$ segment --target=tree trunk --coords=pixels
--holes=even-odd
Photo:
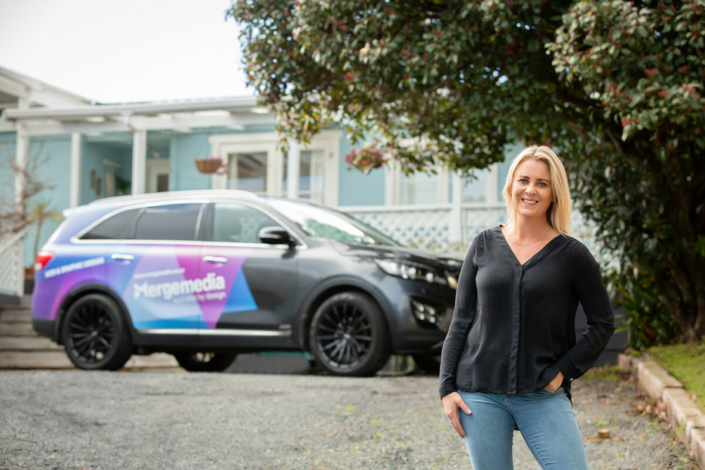
[[[36,259],[38,252],[39,239],[40,239],[42,224],[43,224],[43,220],[40,216],[37,221],[37,231],[34,244],[34,258]]]

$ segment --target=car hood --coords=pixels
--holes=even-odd
[[[460,271],[464,257],[460,255],[448,253],[447,254],[433,253],[422,250],[399,246],[391,246],[360,244],[339,242],[331,240],[333,247],[344,256],[365,257],[379,259],[385,259],[406,260],[423,264],[433,267],[453,271]]]

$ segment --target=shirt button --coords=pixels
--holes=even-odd
[[[572,382],[573,380],[573,378],[571,378],[568,380]]]

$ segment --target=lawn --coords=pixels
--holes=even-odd
[[[701,408],[705,410],[705,344],[701,345],[676,345],[653,347],[648,350],[651,357],[682,383],[689,392],[698,396],[696,401]]]

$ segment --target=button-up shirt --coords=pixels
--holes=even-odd
[[[565,377],[563,384],[570,398],[570,383],[589,369],[603,351],[615,329],[613,311],[597,262],[585,245],[576,239],[565,235],[555,237],[522,265],[515,256],[499,226],[479,233],[471,243],[459,276],[453,317],[442,351],[439,389],[441,398],[455,391],[513,394],[542,391],[561,371]],[[588,328],[576,343],[575,316],[580,301],[588,321]]]

